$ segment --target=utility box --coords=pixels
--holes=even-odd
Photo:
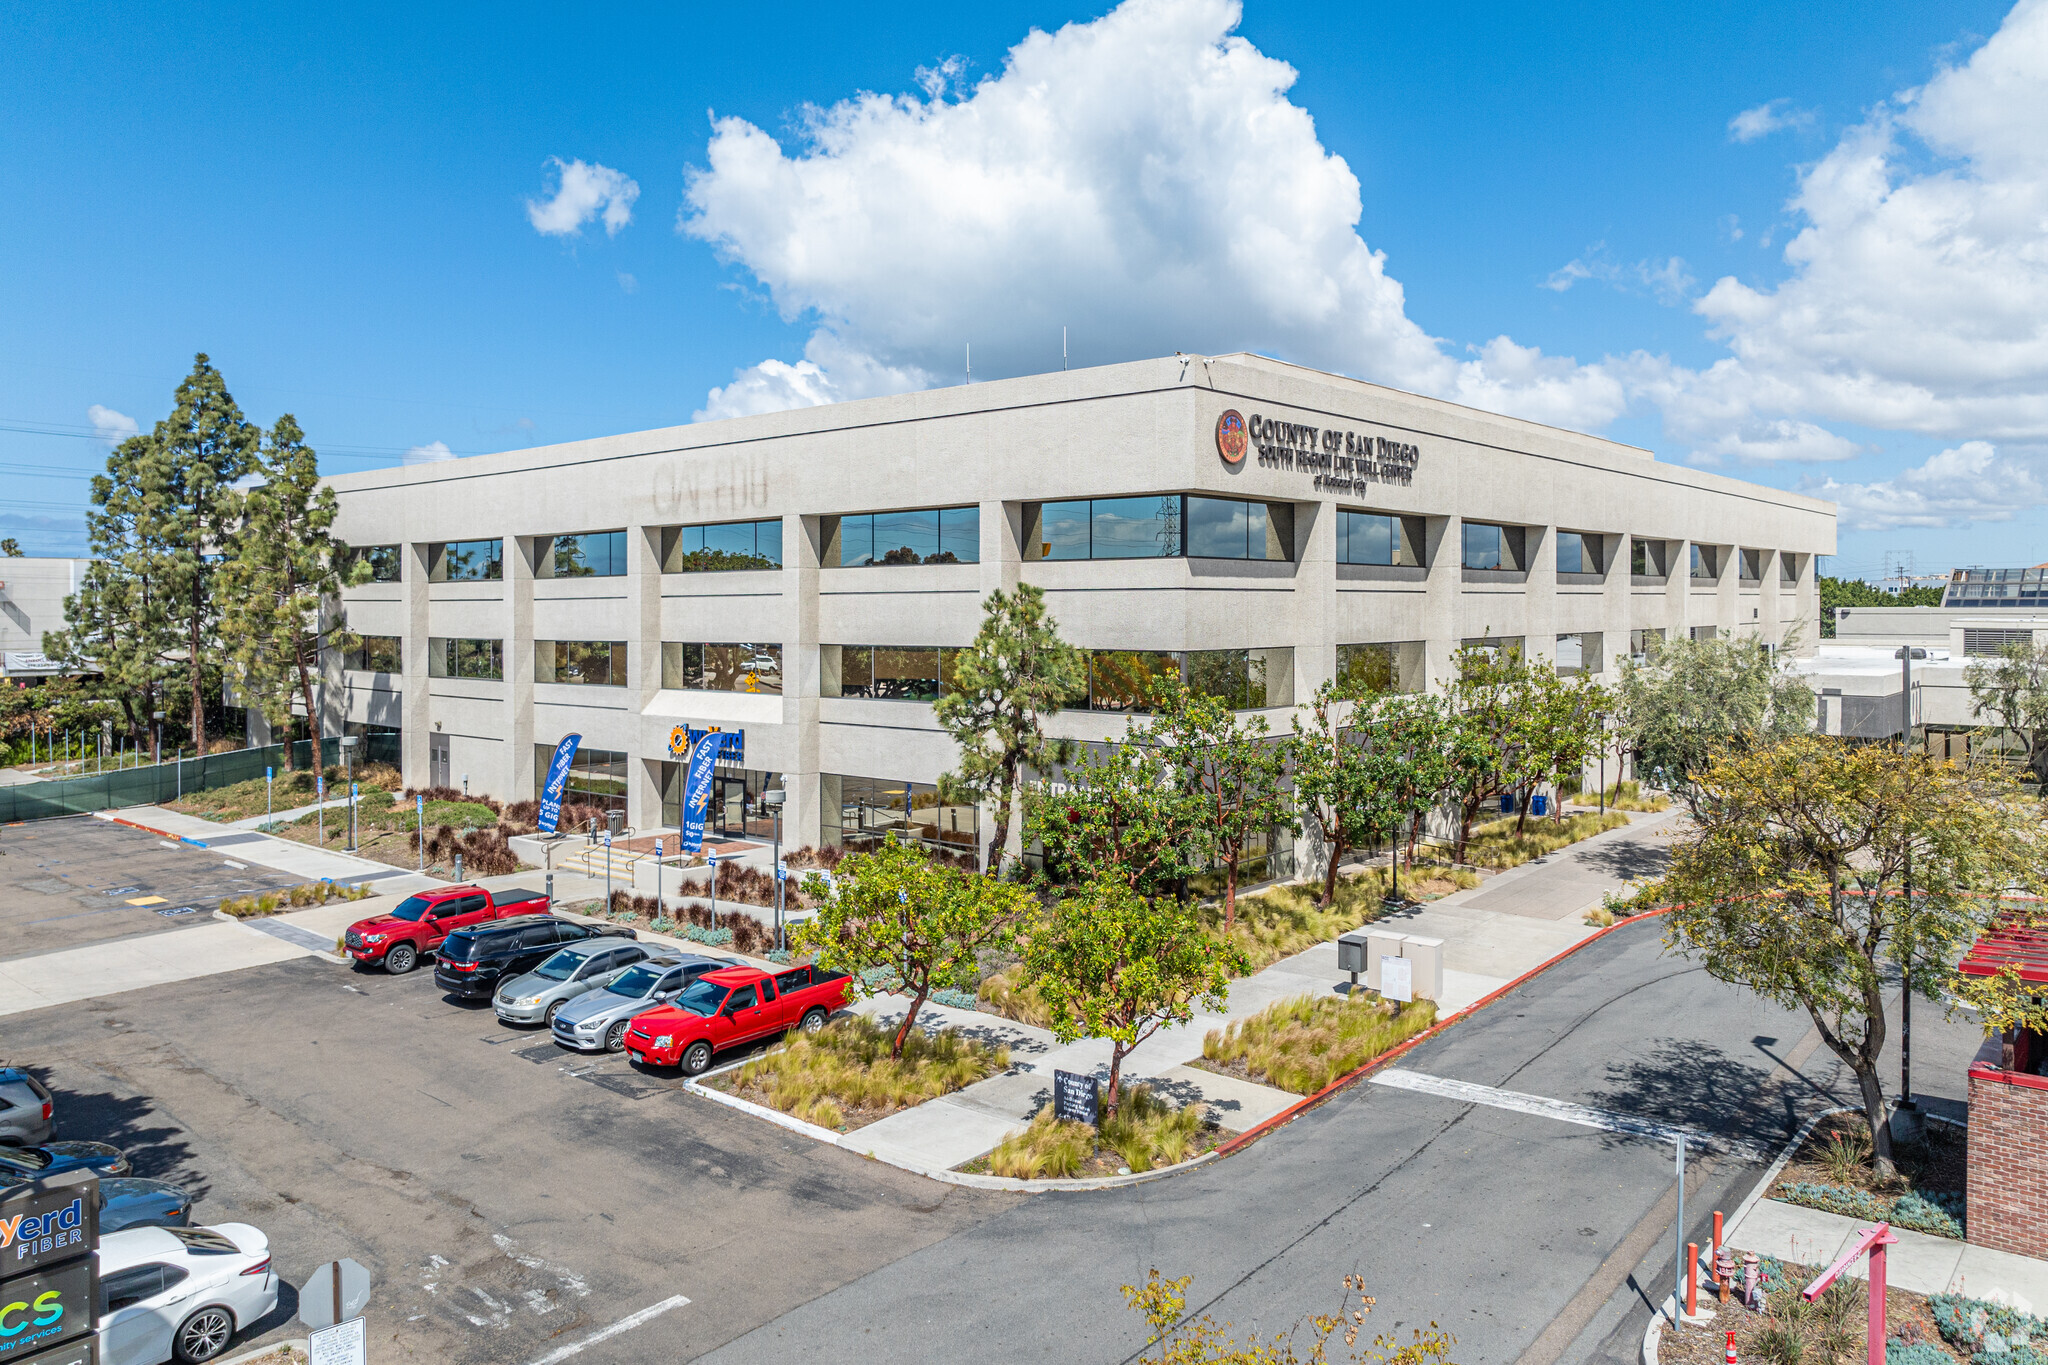
[[[1401,957],[1407,936],[1396,932],[1386,931],[1370,931],[1367,936],[1367,987],[1375,992],[1382,989],[1380,962],[1384,957]]]
[[[625,812],[617,810],[612,810],[607,813],[608,832],[615,838],[623,834],[625,827]]]
[[[1443,939],[1410,935],[1405,937],[1402,947],[1402,956],[1412,962],[1412,993],[1416,999],[1441,1000],[1443,992]]]
[[[1337,941],[1339,971],[1349,973],[1351,980],[1351,989],[1355,992],[1358,987],[1360,974],[1368,971],[1368,935],[1363,928],[1341,934]]]

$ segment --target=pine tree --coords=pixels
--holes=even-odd
[[[150,439],[150,479],[158,496],[147,498],[143,520],[151,536],[164,549],[163,602],[176,621],[181,639],[190,710],[190,730],[199,753],[206,749],[204,670],[218,643],[218,582],[223,561],[232,556],[241,500],[233,486],[256,468],[262,432],[244,417],[206,354],[196,355],[193,370],[177,391],[177,408],[156,427]]]
[[[68,668],[99,672],[106,690],[121,703],[127,734],[138,736],[172,684],[183,661],[181,637],[170,600],[169,582],[174,548],[166,539],[167,467],[155,433],[130,437],[109,454],[106,473],[93,477],[88,527],[92,556],[76,593],[66,598],[66,628],[44,635],[43,651]]]
[[[260,481],[244,494],[236,553],[224,563],[220,583],[224,601],[220,628],[242,693],[286,739],[286,767],[293,767],[289,733],[294,698],[302,703],[309,722],[318,717],[312,684],[322,649],[354,643],[338,605],[330,602],[342,589],[367,579],[368,563],[351,563],[348,549],[329,534],[339,506],[333,489],[320,486],[316,455],[291,415],[280,416],[262,448],[256,473]]]

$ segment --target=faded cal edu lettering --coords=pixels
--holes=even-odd
[[[40,1216],[17,1215],[11,1218],[0,1218],[0,1251],[11,1250],[14,1259],[20,1260],[71,1245],[83,1245],[83,1198],[78,1198],[62,1208]]]
[[[1316,490],[1345,491],[1370,483],[1412,484],[1420,453],[1415,445],[1345,429],[1316,427],[1252,414],[1247,423],[1248,434],[1262,466],[1313,473]]]

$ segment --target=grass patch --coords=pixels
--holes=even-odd
[[[1303,996],[1278,1001],[1256,1015],[1206,1034],[1203,1057],[1218,1068],[1298,1094],[1310,1095],[1431,1026],[1436,1020],[1436,1004],[1425,999],[1400,1004],[1362,993],[1357,997]]]
[[[1606,809],[1639,812],[1662,812],[1670,807],[1670,797],[1661,793],[1644,794],[1637,781],[1618,782],[1609,788],[1605,796]],[[1576,799],[1581,806],[1597,806],[1601,800],[1597,790],[1591,798],[1581,794]]]
[[[1555,852],[1601,832],[1626,826],[1629,822],[1626,816],[1614,811],[1604,816],[1594,813],[1582,813],[1557,822],[1545,817],[1532,817],[1522,835],[1515,832],[1516,817],[1507,817],[1475,828],[1466,848],[1466,862],[1482,867],[1501,871]]]
[[[894,1032],[858,1015],[834,1021],[814,1035],[791,1034],[785,1046],[709,1082],[740,1096],[826,1128],[849,1131],[930,1099],[955,1091],[1009,1068],[1009,1051],[963,1039],[951,1029],[932,1036],[913,1028],[900,1058],[889,1057],[889,1044]]]
[[[188,792],[178,800],[168,804],[167,808],[223,822],[231,822],[263,815],[266,809],[266,783],[261,778],[207,790]],[[316,798],[315,775],[310,768],[279,772],[271,785],[270,809],[277,812],[315,803]],[[394,791],[403,785],[398,769],[387,764],[373,763],[356,768],[354,777],[367,801],[370,793]],[[325,771],[330,801],[346,795],[346,786],[341,765],[330,765]]]
[[[1120,1168],[1139,1173],[1187,1161],[1216,1145],[1225,1136],[1196,1104],[1174,1109],[1145,1086],[1126,1085],[1120,1110],[1098,1128],[1078,1121],[1056,1119],[1048,1105],[1025,1128],[1008,1134],[994,1150],[959,1169],[1019,1179],[1068,1179],[1119,1173]]]

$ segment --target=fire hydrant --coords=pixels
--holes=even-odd
[[[1724,1243],[1717,1253],[1714,1263],[1713,1270],[1717,1283],[1719,1301],[1724,1305],[1730,1300],[1736,1269],[1732,1249]]]
[[[1764,1297],[1760,1274],[1760,1258],[1756,1252],[1745,1253],[1743,1260],[1743,1301],[1745,1306],[1755,1311],[1762,1311]]]

